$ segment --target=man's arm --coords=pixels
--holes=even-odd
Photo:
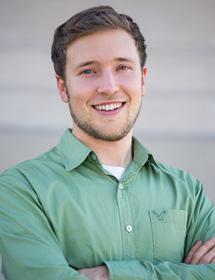
[[[45,280],[86,280],[87,278],[76,270],[70,267],[65,257],[56,237],[53,229],[35,192],[32,192],[31,185],[27,186],[27,182],[25,178],[11,174],[0,178],[0,251],[2,255],[2,271],[6,279],[15,280],[29,279],[34,280],[42,279]]]
[[[200,240],[196,242],[194,246],[193,246],[185,259],[185,263],[190,264],[200,264],[205,263],[203,264],[215,263],[215,238],[212,238],[204,243]],[[106,266],[102,265],[97,267],[79,270],[79,272],[87,277],[92,280],[109,280],[109,272]]]

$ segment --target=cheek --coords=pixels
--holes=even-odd
[[[133,72],[132,73],[124,74],[125,75],[120,75],[118,78],[118,83],[127,88],[128,89],[138,90],[140,89],[142,84],[141,77],[139,74],[140,73]]]
[[[76,79],[72,81],[71,81],[69,85],[68,84],[69,88],[70,95],[74,98],[78,99],[87,98],[93,95],[95,91],[95,86],[93,82],[89,80],[84,79]]]
[[[130,100],[131,103],[135,103],[140,102],[140,101],[142,97],[142,88],[141,83],[136,81],[137,80],[128,80],[127,80],[125,85],[124,83],[124,90],[128,96]]]
[[[73,111],[79,112],[80,114],[84,114],[84,112],[88,111],[93,95],[91,90],[84,84],[81,83],[77,86],[73,86],[69,88],[70,104],[71,108],[72,106]]]

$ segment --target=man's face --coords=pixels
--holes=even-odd
[[[67,49],[65,76],[65,81],[57,76],[58,85],[62,100],[69,103],[70,111],[74,122],[73,127],[73,132],[76,136],[86,134],[101,140],[112,141],[116,141],[125,137],[132,128],[138,115],[141,105],[141,101],[145,88],[145,79],[146,69],[141,69],[139,56],[133,39],[127,32],[120,30],[109,30],[95,33],[80,38],[73,42]]]

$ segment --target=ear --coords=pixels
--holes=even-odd
[[[146,82],[147,68],[145,67],[143,67],[142,72],[142,96],[144,96],[146,91]]]
[[[57,84],[60,95],[61,100],[66,103],[70,102],[69,101],[69,97],[67,91],[66,85],[64,79],[60,77],[60,76],[56,74],[56,76]]]

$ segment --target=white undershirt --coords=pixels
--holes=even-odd
[[[103,165],[105,164],[102,165],[104,169],[108,171],[108,172],[112,174],[113,174],[119,181],[125,169],[124,167],[118,166]]]

